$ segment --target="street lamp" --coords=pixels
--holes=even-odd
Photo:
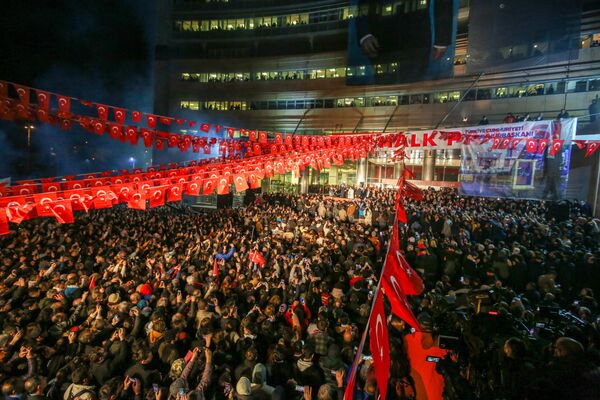
[[[27,130],[27,145],[28,149],[30,148],[31,140],[31,130],[35,129],[35,126],[31,125],[27,125],[23,127]]]
[[[129,160],[129,162],[133,163],[132,164],[132,169],[135,169],[135,161],[136,161],[134,157],[130,157]]]

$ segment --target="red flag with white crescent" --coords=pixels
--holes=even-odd
[[[57,97],[58,99],[59,113],[59,117],[65,117],[70,115],[70,97],[58,95]]]
[[[167,193],[167,201],[169,202],[180,201],[182,200],[183,190],[183,184],[174,184],[176,185],[171,185]]]
[[[388,331],[381,290],[378,291],[370,318],[369,326],[370,346],[377,382],[381,399],[386,399],[387,390],[390,366],[390,353]]]
[[[385,263],[384,277],[387,276],[388,282],[393,276],[397,281],[399,286],[403,294],[408,295],[418,295],[422,293],[424,289],[424,285],[423,281],[416,271],[410,266],[401,253],[399,247],[398,248],[399,242],[396,225],[394,226],[392,235],[390,242],[389,251]]]
[[[30,103],[30,89],[27,87],[15,84],[14,87],[17,93],[21,103],[23,107],[28,108]]]
[[[128,208],[143,210],[147,209],[146,208],[146,202],[145,191],[141,190],[132,193],[129,200],[128,201]]]
[[[133,122],[140,123],[142,118],[142,113],[139,111],[132,111],[132,118]]]
[[[56,200],[50,204],[51,211],[54,216],[59,224],[69,224],[74,223],[74,219],[72,206],[70,200]]]
[[[108,107],[104,105],[100,104],[97,104],[96,106],[97,108],[98,118],[104,121],[107,121],[108,115]]]
[[[146,114],[147,123],[148,127],[152,129],[156,128],[157,119],[156,115],[148,114]]]
[[[152,208],[163,206],[165,203],[165,194],[166,186],[156,186],[148,189],[147,193],[147,197],[149,201],[149,207]]]
[[[536,153],[538,145],[537,144],[537,140],[532,138],[528,138],[527,140],[526,138],[526,152],[529,153]]]
[[[549,151],[549,155],[552,156],[556,156],[556,154],[558,154],[563,146],[564,142],[564,140],[558,139],[554,139],[551,147]]]
[[[228,178],[224,176],[222,176],[218,179],[217,190],[217,194],[220,195],[224,195],[229,194],[229,188],[230,184]]]
[[[589,141],[587,144],[585,156],[586,158],[591,156],[597,151],[599,146],[600,146],[600,142],[596,141]]]
[[[236,192],[242,192],[248,189],[248,185],[247,180],[245,174],[236,174],[232,175],[234,176],[233,180],[235,185]]]
[[[548,145],[549,141],[548,139],[539,139],[538,142],[538,146],[537,153],[542,155]]]
[[[118,108],[114,107],[113,108],[115,119],[115,121],[119,124],[123,125],[125,121],[126,115],[126,110],[122,108]]]
[[[217,186],[217,184],[218,178],[209,178],[204,181],[203,190],[203,195],[209,195],[213,194]]]
[[[49,110],[50,104],[50,97],[51,97],[50,93],[38,90],[36,90],[37,101],[38,109],[41,109],[47,112]]]

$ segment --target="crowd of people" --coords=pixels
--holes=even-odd
[[[10,235],[0,238],[0,380],[5,399],[70,400],[322,399],[341,399],[359,340],[366,324],[395,218],[393,189],[330,187],[325,192],[301,195],[265,194],[246,208],[197,212],[187,207],[167,206],[142,212],[119,207],[78,215],[74,224],[58,225],[51,219],[26,220]],[[430,363],[444,378],[444,397],[451,399],[488,398],[502,399],[599,398],[600,362],[600,310],[594,295],[600,291],[600,220],[590,217],[588,210],[574,205],[567,218],[555,217],[546,203],[461,197],[454,190],[426,190],[423,201],[406,201],[407,224],[401,226],[401,246],[408,261],[425,278],[426,292],[410,300],[425,337],[448,352]],[[408,343],[415,333],[400,318],[389,317],[391,362],[388,399],[427,399],[427,389],[417,378]],[[377,386],[367,347],[357,371],[356,398],[376,399]]]

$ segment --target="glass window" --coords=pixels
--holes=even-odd
[[[446,103],[448,100],[448,93],[446,92],[438,92],[433,95],[433,103],[435,104]]]
[[[545,87],[544,84],[532,84],[534,85],[529,85],[527,89],[527,96],[532,96],[543,95]]]
[[[423,102],[423,95],[421,94],[412,94],[414,95],[410,95],[410,104],[422,104]]]
[[[323,105],[324,103],[324,108],[333,108],[334,106],[334,100],[332,99],[325,99]]]
[[[286,107],[286,101],[280,100],[278,101],[277,102],[277,109],[285,109]]]
[[[174,26],[176,31],[182,31],[183,27],[182,29],[182,21],[178,20],[176,20]]]
[[[409,96],[407,95],[398,96],[400,97],[400,104],[404,105],[408,105],[409,103]]]
[[[596,79],[594,80],[590,80],[589,85],[589,90],[592,91],[596,91],[600,90],[600,79]]]
[[[295,108],[298,109],[304,109],[305,107],[305,102],[302,100],[296,100],[296,103]]]
[[[459,91],[453,91],[448,94],[448,101],[451,102],[457,102],[460,100],[461,96],[461,92]]]
[[[503,98],[508,97],[508,88],[504,87],[500,87],[495,89],[495,98]]]
[[[477,100],[487,100],[491,99],[492,95],[491,89],[483,89],[479,88],[481,89],[477,89]]]
[[[323,100],[319,99],[315,100],[315,108],[323,108],[323,104],[324,104]]]
[[[360,66],[358,67],[357,68],[357,76],[365,76],[366,72],[366,67],[364,66]]]
[[[385,4],[382,8],[382,15],[385,16],[392,15],[393,13],[393,5],[391,4]]]
[[[476,99],[476,90],[474,89],[472,89],[468,91],[465,96],[464,101],[472,101]]]

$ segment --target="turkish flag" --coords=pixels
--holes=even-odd
[[[220,195],[224,195],[229,194],[229,185],[230,187],[229,179],[223,176],[219,179],[217,187],[217,194]]]
[[[407,224],[407,217],[404,206],[402,201],[401,200],[397,202],[396,212],[397,210],[397,220],[398,222],[402,222],[403,224]]]
[[[507,149],[508,146],[511,141],[511,139],[509,138],[502,138],[499,147],[497,148],[503,150]]]
[[[14,186],[12,187],[12,191],[13,195],[17,195],[22,196],[31,195],[35,193],[37,193],[37,185],[33,184],[26,184],[24,185],[20,185]]]
[[[167,201],[170,202],[180,201],[182,200],[183,190],[183,184],[176,184],[170,186],[167,193]]]
[[[164,143],[165,143],[163,139],[159,139],[157,138],[155,142],[156,149],[161,151],[164,150]]]
[[[152,208],[163,206],[165,203],[165,194],[166,186],[159,186],[150,188],[147,192],[147,197],[149,201],[149,207]]]
[[[182,125],[185,121],[184,119],[175,119],[175,121],[178,125]]]
[[[160,120],[161,124],[166,125],[170,125],[172,121],[172,118],[166,117],[160,117]]]
[[[492,143],[491,150],[495,150],[499,147],[501,140],[500,138],[494,138]]]
[[[28,203],[26,196],[18,196],[16,197],[11,197],[7,199],[6,207],[7,217],[9,222],[20,224],[22,221],[30,219],[29,213],[35,208],[35,203]]]
[[[90,190],[92,195],[94,208],[97,209],[111,208],[113,205],[113,198],[117,196],[111,191],[110,187],[106,186],[102,186],[98,187],[95,187]]]
[[[6,210],[4,207],[0,207],[0,236],[6,235],[10,233],[8,218]]]
[[[96,106],[97,108],[98,118],[104,121],[107,121],[108,115],[108,107],[104,105],[98,104]]]
[[[128,201],[128,208],[143,210],[147,209],[146,208],[146,204],[145,193],[142,192],[144,191],[137,191],[133,193],[132,193],[129,200]]]
[[[210,124],[202,123],[204,124],[200,124],[199,129],[203,132],[208,133],[210,130],[211,125]]]
[[[92,197],[88,198],[85,190],[81,189],[77,189],[73,190],[68,190],[63,192],[65,199],[71,201],[72,209],[77,210],[83,210],[87,212],[90,207],[89,201],[90,202]]]
[[[168,147],[171,148],[176,147],[179,141],[179,135],[175,134],[169,134],[168,139]]]
[[[57,97],[58,99],[59,113],[59,117],[65,117],[70,115],[70,97],[58,95]]]
[[[279,146],[283,144],[283,137],[282,133],[275,133],[275,143],[278,147]]]
[[[399,242],[397,232],[397,227],[394,226],[392,236],[390,240],[389,252],[386,258],[384,274],[390,282],[393,277],[397,282],[402,292],[406,295],[418,295],[422,293],[424,289],[424,285],[422,280],[415,270],[412,269],[401,253],[398,246]]]
[[[509,150],[514,150],[517,146],[523,139],[521,138],[513,138],[510,143],[509,148]]]
[[[583,140],[573,140],[573,144],[574,143],[576,144],[578,149],[581,150],[583,150],[586,146],[586,142]]]
[[[98,135],[103,135],[105,130],[105,126],[104,122],[100,121],[101,120],[96,120],[93,124],[94,133]]]
[[[211,149],[210,145],[206,144],[204,147],[204,154],[209,154],[211,153]]]
[[[286,134],[284,139],[286,147],[287,146],[292,146],[293,144],[293,138],[291,134]]]
[[[526,139],[526,152],[529,153],[536,153],[537,151],[537,140],[535,139],[530,138]]]
[[[403,191],[406,196],[416,201],[419,201],[423,200],[424,196],[423,195],[423,191],[413,184],[407,181],[404,181],[404,186]]]
[[[149,128],[153,129],[156,127],[157,119],[156,115],[148,114],[146,114],[147,124]]]
[[[126,115],[126,110],[122,108],[119,108],[113,107],[114,117],[115,115],[115,121],[119,124],[123,125],[125,121]]]
[[[200,194],[200,190],[202,186],[202,182],[201,179],[199,180],[194,180],[186,184],[185,193],[186,195],[197,196]]]
[[[390,301],[392,312],[416,330],[419,331],[421,330],[420,326],[409,305],[405,296],[402,292],[397,280],[393,277],[392,277],[384,276],[382,279],[382,288],[384,289],[386,296]]]
[[[51,210],[51,203],[57,199],[56,193],[43,193],[41,194],[34,194],[33,197],[38,218],[39,217],[46,217],[54,215]]]
[[[14,87],[19,97],[20,101],[20,102],[24,108],[28,108],[30,103],[30,89],[27,87],[19,85],[14,84]]]
[[[120,125],[116,125],[112,124],[109,127],[109,136],[114,139],[120,139],[122,135],[122,130]]]
[[[47,112],[49,110],[50,104],[50,97],[51,97],[50,93],[38,90],[36,90],[38,108]]]
[[[113,192],[117,195],[120,202],[124,202],[128,201],[131,195],[134,191],[134,185],[130,183],[123,183],[125,184],[121,184],[113,185],[112,188]]]
[[[233,138],[234,137],[235,129],[233,128],[227,128],[227,131],[230,138]]]
[[[257,131],[255,130],[250,130],[248,133],[249,141],[254,142],[257,140]]]
[[[235,186],[236,192],[242,192],[248,189],[248,185],[247,180],[245,174],[234,174],[234,178],[233,179]]]
[[[586,158],[591,156],[597,151],[599,146],[600,146],[600,142],[596,141],[588,141],[587,145],[586,150],[585,156]]]
[[[144,142],[144,146],[147,147],[151,147],[153,142],[154,134],[153,132],[147,129],[143,128],[141,130],[141,134]]]
[[[544,151],[548,145],[549,140],[547,139],[539,139],[538,144],[538,148],[537,153],[539,154],[543,154]]]
[[[204,181],[203,188],[203,195],[209,195],[213,194],[217,186],[218,180],[218,178],[209,178]]]
[[[261,187],[261,182],[257,173],[255,172],[249,172],[248,175],[249,185],[251,189],[256,189]]]
[[[132,111],[132,118],[133,122],[140,123],[142,118],[142,113],[138,111]]]
[[[370,348],[373,360],[377,382],[381,399],[386,399],[390,366],[390,353],[388,331],[382,296],[382,292],[378,290],[369,324]]]
[[[263,131],[260,131],[259,134],[259,143],[264,144],[266,144],[268,139],[268,135],[267,132]]]
[[[59,224],[69,224],[74,223],[74,219],[72,205],[70,200],[56,200],[50,204],[51,211],[54,216]]]
[[[563,146],[564,142],[564,140],[558,139],[554,139],[551,147],[549,151],[549,155],[553,157],[557,155]]]
[[[263,267],[266,261],[264,257],[262,255],[258,250],[250,250],[248,253],[248,257],[251,262]]]
[[[126,129],[126,136],[132,145],[137,145],[138,141],[138,135],[137,128],[134,126],[128,126]]]
[[[61,190],[61,183],[59,182],[43,182],[45,183],[41,183],[41,191],[44,192],[57,192]]]

